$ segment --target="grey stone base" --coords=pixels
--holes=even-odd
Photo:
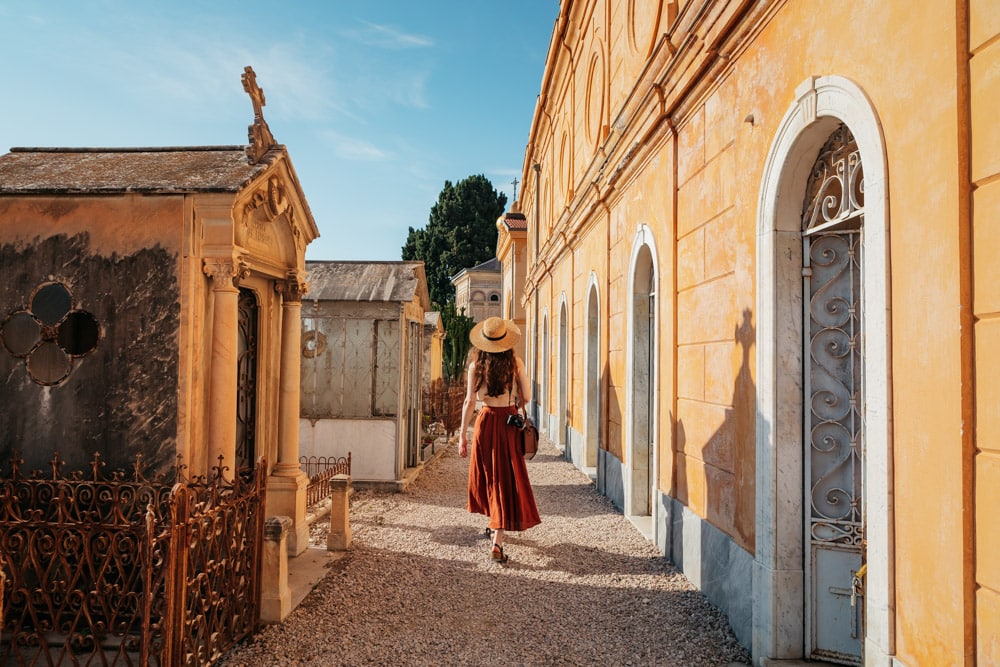
[[[669,530],[669,551],[665,550],[665,554],[710,601],[726,615],[739,642],[749,650],[752,642],[753,556],[737,544],[727,535],[669,496],[661,496],[663,505],[668,508],[672,523]]]

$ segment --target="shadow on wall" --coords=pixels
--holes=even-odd
[[[756,419],[756,388],[750,366],[750,354],[757,338],[751,310],[746,308],[734,332],[734,342],[741,350],[740,368],[733,383],[732,398],[722,423],[701,446],[699,452],[702,471],[690,467],[689,460],[694,460],[693,452],[688,453],[688,445],[684,422],[672,415],[676,445],[672,496],[683,506],[691,507],[691,489],[688,483],[691,475],[705,474],[705,520],[729,536],[741,547],[752,554],[754,546]],[[670,559],[683,567],[684,541],[683,530],[673,530]],[[703,569],[709,555],[718,550],[711,545],[702,543],[701,558]],[[702,531],[702,542],[706,540],[707,531]],[[710,577],[711,573],[701,572]]]
[[[699,448],[701,470],[690,469],[687,438],[683,420],[675,420],[675,441],[674,492],[676,507],[669,556],[713,603],[723,608],[733,622],[734,630],[741,623],[735,618],[750,615],[749,601],[741,603],[738,591],[751,589],[749,566],[752,558],[742,558],[740,563],[733,562],[733,556],[741,549],[752,557],[754,551],[755,527],[756,388],[751,371],[750,358],[756,335],[752,310],[744,309],[741,320],[734,329],[734,342],[741,350],[741,361],[733,386],[731,399],[722,423]],[[688,483],[691,475],[704,474],[704,516],[698,532],[700,544],[685,548],[684,508],[690,508],[692,487]],[[686,553],[694,562],[684,563]]]
[[[605,363],[601,375],[601,388],[607,387],[607,397],[602,403],[602,408],[606,408],[606,416],[602,421],[602,432],[601,445],[597,453],[597,490],[608,498],[620,512],[624,512],[624,501],[625,495],[623,474],[622,437],[623,421],[618,394],[618,387],[611,383],[609,365]]]

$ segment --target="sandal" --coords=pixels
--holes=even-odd
[[[492,560],[501,564],[507,563],[508,557],[504,552],[502,546],[494,544],[491,551],[491,556]]]
[[[493,531],[492,530],[489,526],[487,526],[484,531],[484,536],[489,540],[492,536]]]

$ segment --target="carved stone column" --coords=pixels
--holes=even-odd
[[[208,451],[207,472],[219,464],[221,455],[223,464],[229,467],[229,474],[233,474],[235,463],[237,412],[238,317],[238,303],[239,299],[238,280],[248,272],[243,263],[230,257],[220,258],[205,258],[203,266],[204,273],[212,279],[212,291],[214,299],[211,340],[210,375],[209,382]]]
[[[280,365],[280,389],[278,407],[279,430],[278,457],[274,470],[274,475],[288,475],[300,472],[299,452],[300,381],[301,371],[301,300],[307,289],[305,282],[301,280],[295,272],[290,272],[288,280],[276,283],[276,289],[282,296],[282,319]]]
[[[291,271],[286,280],[276,283],[276,289],[282,296],[280,372],[278,406],[278,457],[268,481],[267,504],[267,515],[290,516],[294,524],[288,538],[288,550],[291,555],[296,555],[308,548],[309,532],[305,520],[308,477],[301,469],[299,455],[300,380],[301,370],[301,300],[308,288],[297,272]]]

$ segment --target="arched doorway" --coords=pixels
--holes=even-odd
[[[863,591],[856,577],[864,562],[864,434],[863,430],[864,398],[862,387],[864,316],[860,297],[863,281],[861,241],[864,217],[864,181],[862,163],[855,139],[845,124],[837,126],[819,152],[806,187],[802,224],[803,332],[804,493],[806,548],[804,563],[806,585],[806,657],[860,665],[863,653]]]
[[[597,468],[597,452],[600,448],[601,430],[601,375],[600,352],[600,313],[597,288],[595,284],[591,284],[587,304],[587,323],[585,343],[585,367],[584,371],[585,389],[585,417],[583,459],[582,463],[585,468]]]
[[[893,652],[891,502],[892,491],[889,380],[888,218],[885,150],[878,121],[865,94],[853,83],[840,77],[810,77],[796,91],[797,99],[783,119],[765,164],[758,211],[757,480],[756,485],[757,519],[754,567],[753,660],[814,658],[850,664],[887,664]],[[863,562],[868,575],[854,579]]]
[[[541,366],[542,379],[541,382],[541,394],[539,404],[539,426],[545,433],[551,437],[549,425],[549,347],[548,324],[548,314],[546,311],[542,318],[542,343],[538,353],[538,359]]]
[[[569,403],[568,399],[569,385],[569,330],[567,306],[564,299],[560,305],[559,334],[558,376],[558,388],[557,445],[563,448],[565,458],[572,460],[568,434],[569,426],[568,417]]]
[[[629,480],[626,495],[626,514],[632,517],[650,517],[652,513],[654,475],[656,420],[656,357],[655,353],[656,331],[656,297],[654,264],[649,246],[644,243],[638,247],[634,258],[631,284],[630,371],[631,382],[629,395],[630,401],[629,446],[625,461]],[[648,535],[652,535],[652,524],[646,526],[640,522],[640,529]]]

